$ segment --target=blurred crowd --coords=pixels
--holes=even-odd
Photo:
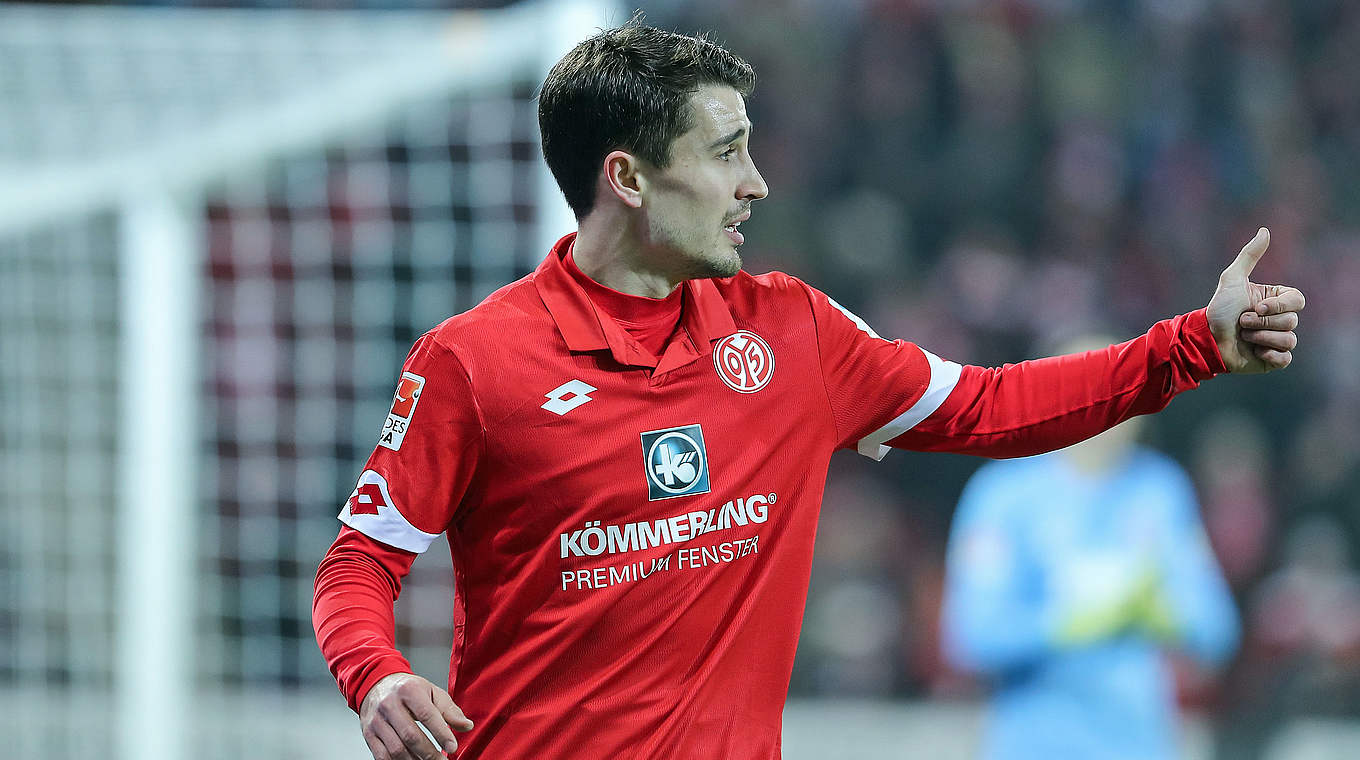
[[[1176,401],[1150,424],[1149,443],[1176,457],[1194,476],[1207,532],[1244,618],[1243,651],[1223,674],[1180,666],[1182,699],[1251,734],[1295,713],[1360,715],[1360,582],[1355,563],[1360,516],[1360,159],[1360,3],[1343,0],[1001,0],[659,0],[638,3],[652,23],[686,32],[706,31],[756,66],[752,151],[772,191],[744,227],[748,270],[780,269],[803,277],[855,311],[884,336],[906,338],[958,362],[993,365],[1034,357],[1073,334],[1098,330],[1132,337],[1158,319],[1204,306],[1220,271],[1260,225],[1271,228],[1272,243],[1255,279],[1299,286],[1309,298],[1295,367],[1264,379],[1222,378]],[[945,541],[961,485],[979,463],[965,457],[895,453],[879,465],[846,454],[833,461],[793,695],[970,695],[976,687],[943,665],[937,639]],[[173,5],[352,7],[485,7],[505,2],[417,2],[182,2]]]
[[[1203,0],[972,2],[874,0],[713,0],[655,4],[652,21],[684,31],[706,31],[753,62],[760,77],[749,107],[755,127],[751,149],[772,191],[755,209],[743,254],[751,271],[779,268],[802,276],[861,314],[882,334],[912,340],[959,362],[994,365],[1040,355],[1072,333],[1096,328],[1132,337],[1158,319],[1203,306],[1222,270],[1259,225],[1271,228],[1273,243],[1255,279],[1298,285],[1310,298],[1294,368],[1266,379],[1216,379],[1154,419],[1149,442],[1178,458],[1194,475],[1208,534],[1242,611],[1244,650],[1225,674],[1182,669],[1182,699],[1259,730],[1296,712],[1360,714],[1360,582],[1354,562],[1360,505],[1360,183],[1360,4],[1331,0],[1216,3]],[[956,694],[971,688],[942,664],[936,634],[944,541],[961,484],[978,463],[963,457],[893,454],[880,466],[838,457],[827,493],[795,694]]]

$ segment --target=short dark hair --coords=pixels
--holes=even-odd
[[[598,173],[604,156],[614,150],[626,150],[661,168],[669,166],[671,142],[694,126],[688,98],[702,86],[728,85],[746,97],[753,91],[755,73],[749,63],[707,38],[683,35],[643,25],[637,15],[624,26],[600,32],[577,45],[551,69],[539,93],[538,113],[544,158],[578,221],[592,211]]]

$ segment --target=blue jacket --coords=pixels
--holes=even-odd
[[[994,688],[982,755],[986,760],[1172,758],[1178,756],[1174,686],[1159,649],[1174,645],[1205,664],[1218,664],[1235,652],[1239,637],[1238,620],[1229,593],[1204,536],[1192,487],[1184,471],[1168,457],[1137,447],[1109,472],[1083,475],[1061,453],[992,463],[982,467],[965,488],[950,537],[943,624],[946,655],[957,667],[988,676]],[[1153,589],[1161,615],[1140,617],[1127,611],[1150,609],[1148,589]],[[1169,626],[1144,626],[1144,618],[1157,617]]]

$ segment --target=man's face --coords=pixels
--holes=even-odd
[[[658,251],[681,279],[733,276],[741,269],[741,260],[736,250],[743,239],[736,226],[749,217],[750,202],[767,196],[767,188],[748,151],[751,127],[741,95],[728,86],[707,86],[690,97],[694,126],[671,144],[671,163],[666,169],[653,169],[643,203],[650,246]]]

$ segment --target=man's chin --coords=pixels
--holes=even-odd
[[[727,278],[735,275],[742,269],[742,259],[735,249],[729,244],[725,249],[721,248],[704,257],[691,262],[691,269],[686,279]]]
[[[730,255],[714,262],[714,273],[708,276],[718,278],[724,278],[736,275],[742,268],[743,263],[741,258],[737,251],[733,249]]]
[[[743,263],[736,247],[729,244],[725,246],[721,246],[717,252],[710,258],[705,263],[710,271],[704,277],[719,278],[724,278],[733,276],[741,270]]]

